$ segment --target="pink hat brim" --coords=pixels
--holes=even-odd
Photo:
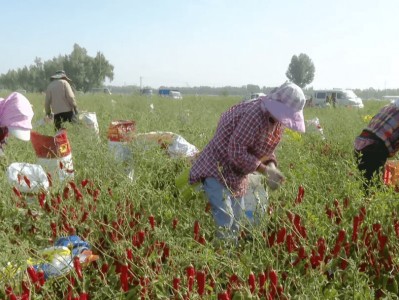
[[[264,101],[264,107],[280,122],[286,127],[295,131],[303,133],[305,132],[305,125],[304,118],[302,110],[296,111],[280,102],[266,99]]]

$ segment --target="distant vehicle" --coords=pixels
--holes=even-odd
[[[399,95],[397,96],[383,96],[384,101],[385,99],[388,100],[395,100],[399,99]]]
[[[260,92],[258,93],[252,93],[250,97],[250,99],[254,99],[253,100],[257,99],[262,96],[266,96],[266,94]]]
[[[158,94],[162,97],[169,97],[173,99],[183,99],[182,95],[181,95],[180,91],[168,89],[161,88],[163,89],[159,89]]]
[[[183,99],[183,98],[180,92],[178,91],[170,91],[170,92],[169,96],[174,99]]]
[[[310,105],[323,107],[331,105],[328,100],[335,98],[337,106],[342,106],[359,108],[363,108],[364,106],[362,99],[355,94],[352,90],[348,89],[325,89],[321,90],[315,90]]]
[[[110,95],[112,94],[110,90],[111,89],[105,88],[93,88],[89,91],[92,93],[102,93]]]
[[[149,88],[145,88],[140,91],[141,93],[141,95],[150,96],[154,95],[153,94],[153,90]]]

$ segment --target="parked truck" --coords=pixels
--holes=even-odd
[[[181,91],[175,90],[164,88],[160,88],[158,94],[162,97],[168,97],[174,99],[182,99],[182,96],[180,92]]]

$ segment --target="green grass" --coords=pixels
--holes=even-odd
[[[100,256],[99,266],[106,262],[112,265],[117,261],[125,261],[125,250],[132,247],[132,238],[140,229],[147,232],[145,245],[134,249],[135,260],[128,265],[138,280],[144,275],[150,279],[151,299],[170,299],[173,276],[180,276],[182,281],[181,293],[187,294],[185,268],[190,264],[207,271],[208,299],[216,299],[216,295],[226,289],[230,274],[235,273],[243,282],[240,292],[248,297],[249,293],[247,278],[251,271],[256,274],[272,268],[276,270],[285,296],[292,299],[323,299],[374,298],[376,289],[389,296],[397,274],[398,253],[397,238],[393,230],[393,219],[398,207],[397,194],[387,187],[375,191],[373,198],[367,200],[362,193],[360,179],[353,156],[353,141],[365,125],[364,116],[375,114],[385,102],[366,102],[363,110],[343,108],[330,109],[306,108],[304,117],[308,120],[318,116],[326,139],[322,140],[317,132],[304,134],[299,138],[286,133],[277,150],[278,164],[288,180],[279,191],[269,193],[272,213],[265,215],[259,227],[252,229],[253,239],[250,243],[241,241],[238,247],[216,247],[213,242],[214,227],[211,215],[206,212],[203,198],[183,199],[174,183],[176,176],[190,164],[183,159],[171,159],[157,146],[146,148],[134,143],[130,145],[135,173],[134,181],[127,179],[121,164],[116,163],[108,150],[107,129],[112,120],[134,120],[137,125],[136,132],[141,133],[152,131],[169,131],[179,134],[201,150],[212,137],[221,113],[242,99],[235,97],[202,97],[186,96],[181,102],[155,97],[151,98],[116,95],[80,95],[78,99],[79,111],[97,112],[101,140],[96,139],[89,128],[67,124],[67,130],[72,149],[76,185],[89,178],[101,192],[95,210],[91,208],[89,220],[79,222],[80,213],[94,203],[91,196],[83,188],[83,202],[76,202],[72,194],[60,204],[70,211],[74,207],[79,217],[75,220],[70,212],[66,221],[81,234],[90,231],[86,239]],[[358,270],[368,251],[363,242],[352,246],[347,269],[339,269],[340,257],[314,268],[306,266],[306,259],[295,267],[289,265],[296,257],[296,252],[289,254],[284,244],[270,247],[263,237],[286,226],[288,232],[294,233],[292,225],[287,217],[287,211],[300,215],[302,225],[307,229],[307,238],[299,238],[297,244],[304,247],[309,257],[319,237],[325,238],[329,252],[333,248],[338,231],[345,228],[349,242],[352,233],[353,219],[363,205],[368,210],[362,229],[378,222],[382,224],[384,234],[389,237],[389,251],[392,255],[394,268],[389,272],[383,269],[378,276],[370,266],[365,273]],[[6,175],[0,181],[0,237],[3,244],[0,266],[5,266],[9,262],[22,266],[22,271],[10,279],[0,279],[1,286],[9,283],[17,290],[22,279],[27,277],[23,271],[26,260],[42,249],[51,245],[48,240],[51,236],[50,222],[54,220],[62,231],[63,217],[56,211],[47,212],[36,204],[31,208],[42,213],[36,219],[27,215],[28,207],[16,207],[24,201],[18,200],[7,181]],[[119,277],[114,268],[108,272],[107,281],[102,281],[98,270],[90,265],[84,271],[85,280],[76,284],[77,291],[84,289],[90,293],[90,299],[137,299],[140,290],[136,282],[132,280],[129,293],[125,294],[120,289]],[[12,162],[37,162],[32,145],[10,138],[1,165],[3,171]],[[64,277],[47,281],[40,291],[32,292],[35,299],[63,299],[68,283]],[[160,253],[145,254],[157,241],[166,243],[170,249],[170,256],[165,262],[159,263]],[[44,95],[27,95],[33,104],[35,113],[33,124],[43,118]],[[337,198],[342,215],[340,223],[330,220],[325,213],[325,207],[333,208]],[[202,245],[193,239],[193,226],[197,219],[208,244]],[[305,188],[304,202],[296,206],[294,201],[300,184]],[[62,194],[64,185],[54,186],[46,198],[49,202],[57,193]],[[52,125],[34,128],[42,134],[52,135],[54,131]],[[147,218],[152,214],[158,225],[151,231]],[[112,231],[112,220],[123,223],[117,230]],[[119,238],[113,242],[110,237],[111,232],[119,232]],[[171,226],[174,217],[180,221],[174,231]],[[349,198],[349,207],[343,208],[344,198]],[[129,220],[137,223],[133,228],[128,226]],[[191,295],[193,299],[199,298],[195,291]],[[372,249],[375,256],[381,255],[377,250]],[[30,233],[33,224],[37,232]],[[210,283],[212,277],[215,282],[214,288]],[[154,266],[160,267],[158,274]],[[22,228],[16,233],[15,227]],[[328,271],[334,276],[327,276]]]

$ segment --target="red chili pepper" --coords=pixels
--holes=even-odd
[[[155,217],[152,215],[150,215],[149,218],[149,222],[152,230],[154,230],[155,226]]]
[[[325,239],[322,237],[320,237],[317,242],[318,252],[319,256],[323,258],[325,254],[326,250],[326,248]]]
[[[232,274],[229,279],[229,286],[235,288],[239,285],[239,279],[237,275],[236,274]]]
[[[88,295],[89,297],[88,293],[84,292],[81,292],[79,295],[79,300],[88,300],[89,299]]]
[[[45,203],[46,194],[44,192],[40,192],[39,194],[38,192],[38,198],[39,204],[42,208],[44,207]]]
[[[65,200],[69,198],[69,187],[65,186],[63,190],[63,199]]]
[[[175,229],[176,229],[176,228],[178,224],[178,219],[176,218],[174,218],[172,222],[172,228]]]
[[[200,224],[198,220],[197,219],[194,223],[194,240],[198,241],[200,229]]]
[[[199,236],[201,237],[198,238],[198,242],[203,245],[206,245],[206,240],[204,235],[203,234]]]
[[[310,261],[311,266],[312,264],[312,268],[316,268],[320,265],[321,259],[322,258],[318,255],[317,255],[315,250],[313,248],[312,250],[312,254],[311,254],[309,259]]]
[[[340,229],[342,230],[339,230],[337,238],[337,242],[340,243],[342,243],[345,239],[346,235],[346,231],[344,229]]]
[[[218,300],[230,300],[229,293],[228,295],[227,291],[224,291],[218,294]]]
[[[15,187],[13,187],[13,191],[17,197],[21,199],[22,197],[22,195],[20,191]]]
[[[25,280],[23,280],[21,284],[22,289],[23,293],[23,296],[27,298],[25,299],[31,299],[29,298],[30,296],[30,290],[29,283]]]
[[[81,190],[75,189],[74,190],[75,198],[78,202],[79,201],[83,199],[83,196],[81,192],[79,191]]]
[[[122,264],[120,267],[120,280],[121,286],[123,291],[126,292],[129,290],[128,277],[128,265],[126,264]]]
[[[52,187],[52,183],[53,183],[51,174],[48,172],[46,174],[49,184],[50,187]]]
[[[173,278],[173,289],[175,297],[177,297],[178,294],[180,289],[180,283],[181,281],[180,277],[177,277]]]
[[[87,179],[85,179],[81,181],[81,184],[83,188],[89,183],[89,180]]]
[[[97,189],[93,191],[93,195],[91,196],[93,196],[93,200],[94,202],[97,201],[98,198],[100,194],[100,191]]]
[[[32,282],[33,283],[35,283],[39,281],[38,276],[36,271],[33,266],[28,266],[27,269],[28,274]]]
[[[348,208],[349,206],[349,197],[345,197],[343,201],[343,204],[344,208]]]
[[[138,237],[140,245],[144,242],[145,238],[145,232],[143,230],[139,230],[138,233]]]
[[[293,222],[295,230],[299,233],[301,232],[301,219],[299,215],[297,214],[294,215],[294,220]]]
[[[186,269],[187,280],[188,286],[188,291],[191,292],[193,287],[194,282],[195,270],[194,266],[190,264]]]
[[[260,299],[261,298],[265,296],[265,290],[266,276],[265,272],[261,271],[258,275],[259,292],[258,294]]]
[[[203,296],[205,292],[205,283],[206,275],[204,271],[202,270],[200,270],[196,272],[197,289],[197,293],[201,296]]]
[[[40,286],[43,286],[45,282],[45,274],[43,270],[41,268],[39,271],[38,269],[37,275],[39,282]]]
[[[293,236],[292,234],[288,234],[286,237],[286,243],[287,251],[290,253],[294,252],[296,248],[296,247]]]
[[[388,237],[379,232],[378,236],[379,244],[379,251],[382,251],[387,243],[388,241]]]
[[[291,223],[293,223],[294,218],[294,214],[290,211],[286,211],[288,212],[286,213],[288,218]]]
[[[133,259],[133,253],[132,249],[128,248],[127,250],[126,248],[126,256],[128,260],[132,261]]]
[[[256,287],[255,283],[256,279],[254,273],[251,271],[249,274],[248,279],[248,283],[250,291],[253,295],[254,292]]]
[[[107,264],[106,262],[102,264],[101,269],[101,278],[104,279],[105,279],[106,274],[108,273],[109,267],[108,262]]]
[[[277,274],[275,270],[271,269],[268,273],[268,277],[270,281],[272,286],[276,287],[278,283],[278,279]]]
[[[378,232],[382,229],[382,225],[379,223],[375,223],[372,225],[373,231],[377,233]]]
[[[144,300],[146,299],[147,291],[147,287],[149,283],[149,278],[146,276],[142,277],[140,279],[141,290],[140,292],[141,296],[141,299]]]
[[[23,178],[28,187],[31,188],[31,183],[29,179],[25,174],[23,177]]]
[[[304,193],[305,191],[303,186],[301,184],[298,188],[298,192],[295,202],[295,204],[299,204],[302,203],[304,195]]]
[[[74,256],[73,259],[73,265],[77,275],[80,280],[84,279],[83,278],[83,275],[81,266],[80,259],[78,256]]]
[[[89,211],[84,211],[81,219],[81,223],[85,222],[89,216]]]
[[[399,221],[397,220],[394,221],[394,226],[396,237],[399,237]]]
[[[359,210],[359,214],[361,221],[361,223],[364,219],[366,215],[366,209],[363,205]]]
[[[276,234],[273,230],[273,233],[272,231],[268,237],[268,245],[269,247],[273,247],[275,240]]]
[[[353,221],[353,226],[352,241],[355,242],[356,242],[356,241],[358,237],[358,231],[361,220],[359,216],[355,215],[357,216],[354,216]]]
[[[5,290],[6,295],[9,297],[9,300],[16,300],[18,299],[14,293],[12,287],[8,285],[6,285]]]
[[[286,234],[286,229],[287,228],[283,227],[278,231],[277,236],[277,241],[276,239],[277,244],[280,244],[284,242]]]
[[[326,213],[329,219],[332,220],[335,214],[334,213],[326,204]]]

